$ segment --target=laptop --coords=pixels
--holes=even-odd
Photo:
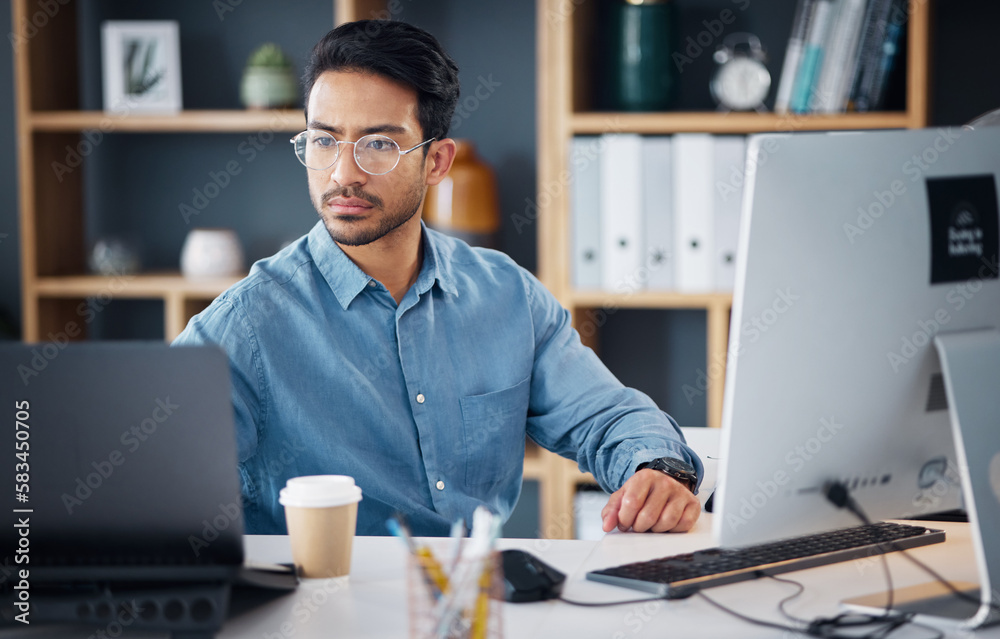
[[[6,435],[0,438],[0,451],[8,480],[0,522],[0,567],[3,571],[3,618],[18,614],[20,568],[27,569],[32,600],[31,621],[85,619],[106,605],[116,610],[142,592],[152,626],[177,616],[170,629],[184,632],[182,621],[221,625],[227,604],[228,586],[243,575],[243,525],[228,362],[223,350],[213,346],[172,348],[161,342],[92,342],[88,343],[0,344],[0,410]],[[169,615],[166,608],[171,601],[181,603]],[[294,578],[284,580],[282,587],[294,587]],[[115,594],[110,597],[93,593],[100,590]]]

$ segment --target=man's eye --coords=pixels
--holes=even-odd
[[[383,152],[391,150],[393,148],[393,144],[387,140],[379,139],[374,139],[367,142],[366,147],[369,150],[377,152]]]
[[[335,140],[327,136],[318,136],[313,139],[313,144],[318,147],[327,148],[336,144]]]

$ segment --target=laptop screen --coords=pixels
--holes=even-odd
[[[170,347],[162,343],[117,342],[113,343],[31,344],[0,345],[0,411],[7,426],[0,440],[3,467],[9,469],[0,524],[0,563],[10,567],[30,566],[32,576],[43,578],[126,579],[130,578],[197,579],[227,576],[242,563],[242,523],[228,363],[223,351],[213,347]]]

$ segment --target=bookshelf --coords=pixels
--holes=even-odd
[[[80,110],[78,65],[63,63],[77,58],[77,5],[70,2],[49,17],[37,1],[13,0],[13,25],[40,12],[49,18],[33,37],[16,41],[14,53],[17,133],[19,170],[23,328],[26,342],[47,340],[70,327],[86,338],[86,300],[105,297],[160,300],[163,304],[165,339],[174,339],[190,318],[239,278],[189,279],[178,273],[140,273],[133,276],[109,277],[87,274],[84,240],[84,198],[81,171],[55,172],[49,167],[66,161],[66,147],[75,148],[84,143],[89,132],[100,131],[102,135],[124,133],[230,133],[268,131],[296,132],[304,128],[304,117],[299,110],[252,111],[236,110],[191,110],[172,115],[118,114]]]
[[[538,105],[538,250],[539,278],[573,314],[576,325],[583,328],[591,313],[607,308],[702,309],[706,315],[707,363],[726,362],[731,294],[708,291],[698,294],[640,292],[624,295],[609,292],[574,290],[571,285],[570,208],[566,179],[570,165],[568,151],[573,136],[614,132],[665,135],[694,132],[717,134],[924,127],[928,120],[929,48],[930,3],[924,0],[910,1],[907,25],[905,109],[901,111],[818,115],[784,115],[772,113],[734,113],[677,111],[632,113],[595,111],[591,109],[594,69],[589,68],[588,55],[596,39],[598,0],[541,0],[537,1]],[[593,477],[579,473],[573,462],[546,453],[549,472],[543,491],[543,534],[553,537],[572,537],[573,496],[579,484],[593,481]],[[706,392],[708,427],[721,426],[724,371],[715,377]],[[580,330],[585,342],[599,352],[598,332]],[[764,11],[760,6],[749,11]]]

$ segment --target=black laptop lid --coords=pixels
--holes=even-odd
[[[0,345],[0,434],[0,468],[5,469],[0,524],[0,562],[11,567],[30,567],[32,575],[56,578],[166,578],[193,579],[226,575],[242,563],[242,524],[228,364],[224,353],[216,347],[169,347],[162,343],[115,342],[103,343]]]

